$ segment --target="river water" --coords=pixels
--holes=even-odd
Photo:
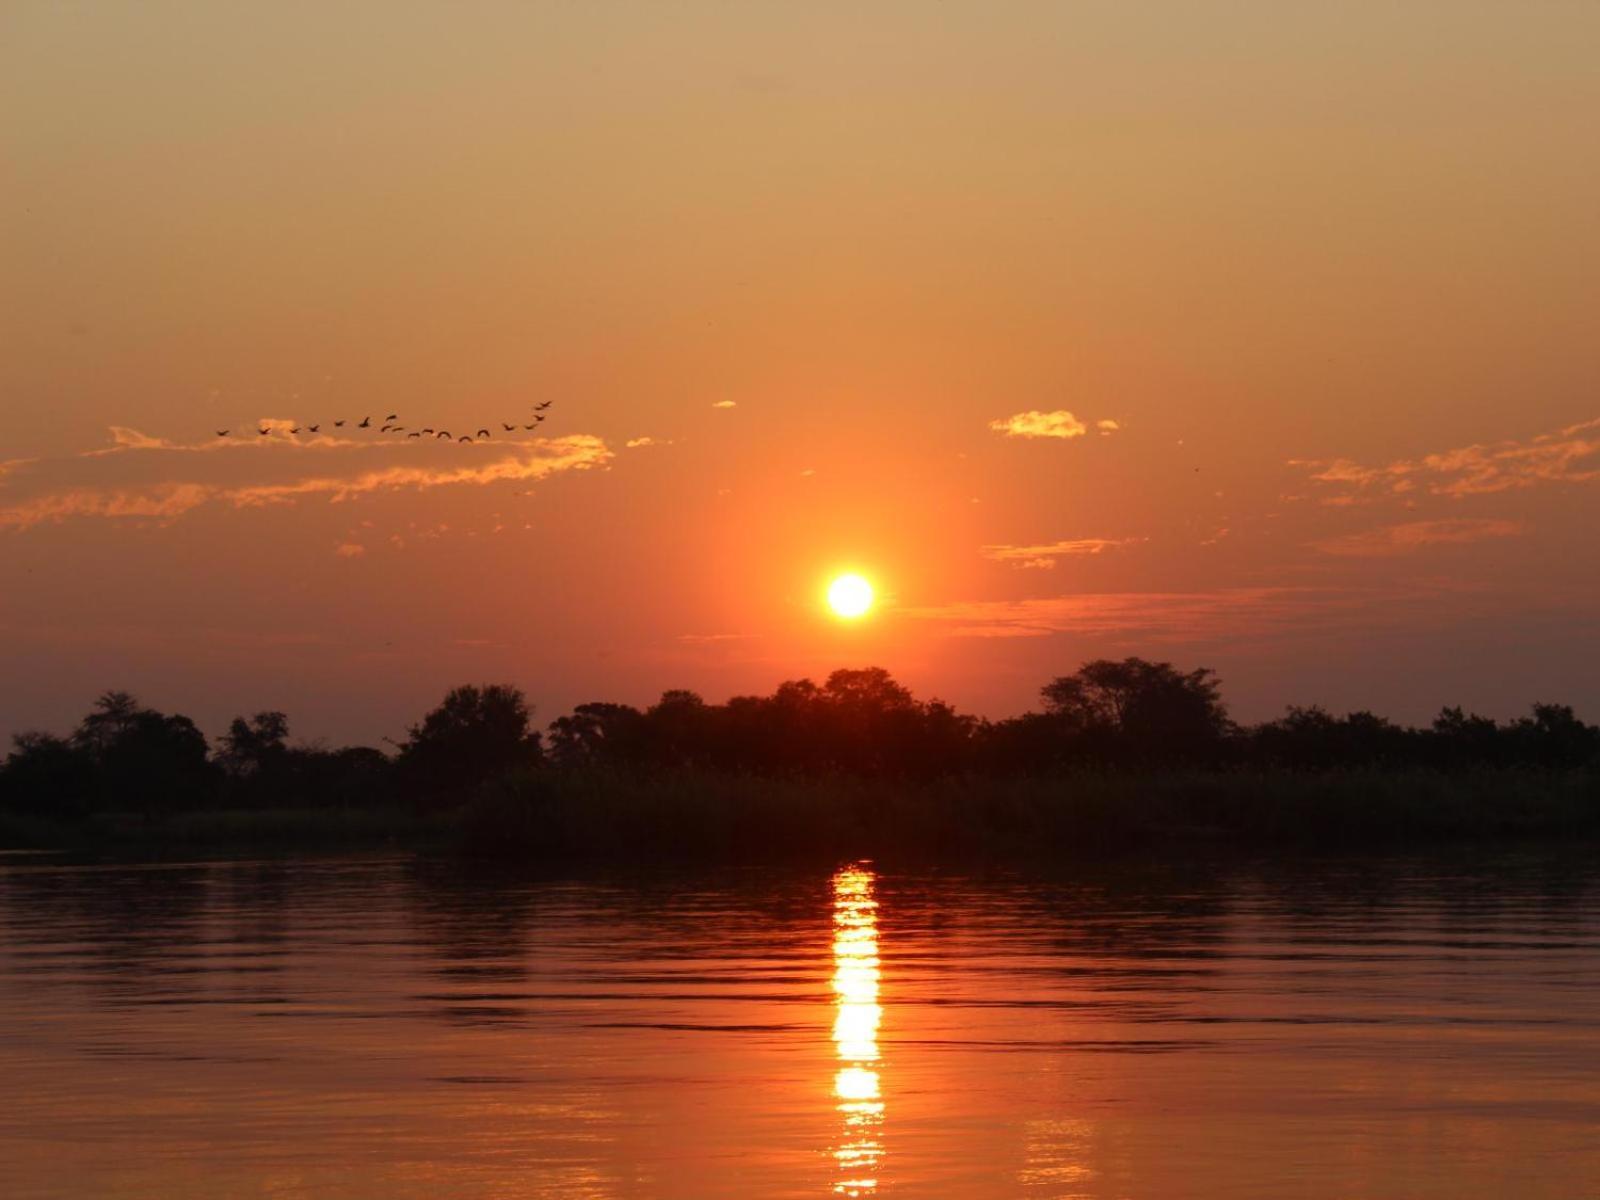
[[[1584,853],[1085,866],[1042,873],[893,870],[852,862],[812,871],[741,868],[517,879],[425,860],[366,859],[69,866],[39,857],[0,857],[0,1196],[21,1197],[652,1198],[895,1196],[938,1198],[1600,1197],[1600,871]]]

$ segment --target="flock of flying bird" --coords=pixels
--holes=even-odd
[[[398,413],[390,413],[379,428],[378,433],[403,433],[409,439],[431,436],[438,440],[452,440],[451,431],[429,427],[407,432],[406,426],[392,423],[398,421]],[[546,420],[546,411],[554,402],[547,400],[531,406],[534,414],[531,423],[521,423],[521,430],[532,431]],[[478,428],[475,436],[462,435],[453,439],[458,443],[472,443],[476,440],[487,439],[492,436],[489,428]],[[295,426],[285,431],[294,436],[302,433],[318,434],[323,426],[319,423],[303,427]],[[277,426],[258,426],[255,432],[262,437],[270,436]],[[370,429],[374,418],[368,415],[353,427],[359,429]],[[503,432],[510,433],[518,430],[518,424],[500,421]],[[333,421],[333,428],[343,428],[348,424],[345,418]],[[231,429],[220,429],[215,432],[219,438],[231,436]]]

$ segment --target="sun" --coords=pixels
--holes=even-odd
[[[874,602],[874,589],[868,580],[857,574],[850,573],[839,576],[832,581],[827,592],[827,602],[834,614],[843,619],[856,619],[865,615],[871,608]]]

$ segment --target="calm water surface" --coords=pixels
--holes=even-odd
[[[0,860],[0,1197],[401,1197],[564,1198],[917,1196],[941,1198],[1396,1197],[1600,1197],[1600,873],[1575,856],[1499,858],[1093,867],[1054,877],[894,872],[859,863],[809,873],[728,869],[664,876],[517,881],[413,860],[322,860],[71,867],[24,856]]]

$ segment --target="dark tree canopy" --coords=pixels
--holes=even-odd
[[[916,703],[910,691],[894,680],[886,669],[872,667],[861,669],[839,669],[830,674],[822,690],[822,697],[840,712],[860,714],[871,719],[893,713],[907,713],[915,710]]]
[[[400,748],[399,767],[402,779],[415,795],[440,799],[468,795],[485,780],[515,769],[537,765],[542,758],[540,734],[530,729],[531,711],[522,692],[512,685],[461,686],[448,693],[441,704],[410,730],[408,739]]]
[[[795,775],[909,779],[1042,776],[1079,769],[1134,771],[1175,767],[1238,770],[1593,771],[1600,768],[1600,731],[1564,705],[1536,703],[1526,716],[1505,723],[1447,707],[1426,728],[1405,727],[1366,710],[1336,715],[1316,706],[1291,708],[1279,719],[1244,728],[1230,722],[1214,672],[1128,657],[1090,662],[1042,688],[1043,710],[992,723],[966,715],[938,699],[920,700],[881,667],[842,669],[825,678],[782,681],[770,694],[735,696],[717,705],[687,690],[669,690],[646,709],[608,701],[581,704],[549,725],[551,763],[560,770],[599,768],[644,772],[690,769],[741,775]],[[430,807],[467,803],[489,782],[546,764],[524,693],[503,684],[459,687],[412,729],[395,759],[361,746],[334,750],[289,743],[289,718],[273,710],[234,718],[210,756],[205,737],[188,717],[149,709],[127,692],[104,692],[68,737],[36,732],[19,734],[0,768],[0,810],[48,820],[72,820],[97,811],[152,814],[184,808],[340,807],[394,802],[397,796]]]
[[[1511,726],[1517,757],[1523,761],[1542,762],[1560,766],[1577,766],[1594,761],[1600,754],[1600,730],[1581,721],[1570,706],[1535,703],[1529,716],[1520,719]]]
[[[1364,710],[1334,717],[1319,706],[1303,707],[1291,706],[1282,719],[1257,727],[1251,736],[1258,757],[1274,765],[1324,770],[1335,767],[1367,767],[1404,761],[1413,747],[1411,734],[1400,726]]]
[[[129,730],[108,747],[102,757],[102,770],[110,781],[120,781],[122,793],[133,798],[133,806],[146,811],[168,808],[188,808],[203,802],[211,787],[212,780],[206,739],[189,717],[148,711],[138,714]]]
[[[93,757],[70,740],[39,732],[26,732],[14,736],[12,750],[0,772],[0,800],[10,807],[35,817],[74,818],[86,813],[93,807],[98,789],[97,765]]]
[[[42,798],[36,795],[33,803],[56,809],[86,806],[154,811],[197,806],[211,794],[213,770],[205,737],[187,716],[163,714],[143,706],[128,692],[112,691],[102,694],[66,744],[48,737],[19,743],[14,758],[20,771],[33,777],[36,787],[49,778],[48,790],[71,786],[73,794]],[[74,761],[65,756],[68,750],[79,757]]]
[[[550,725],[552,755],[559,764],[566,766],[594,765],[609,762],[635,762],[641,760],[644,744],[644,714],[629,705],[599,702],[579,704],[570,715],[559,718]]]
[[[235,717],[223,739],[223,747],[219,756],[224,765],[235,774],[246,775],[270,770],[282,761],[288,752],[289,721],[285,713],[274,711],[259,712],[247,720],[243,717]]]
[[[1206,759],[1215,757],[1231,730],[1216,674],[1206,667],[1183,673],[1169,664],[1131,657],[1120,661],[1096,660],[1085,664],[1074,675],[1055,678],[1040,691],[1048,713],[1061,721],[1065,731],[1110,756],[1137,760]]]
[[[97,698],[90,712],[82,720],[72,739],[76,746],[96,756],[103,754],[130,731],[138,718],[147,712],[130,693],[119,691],[107,691]]]

